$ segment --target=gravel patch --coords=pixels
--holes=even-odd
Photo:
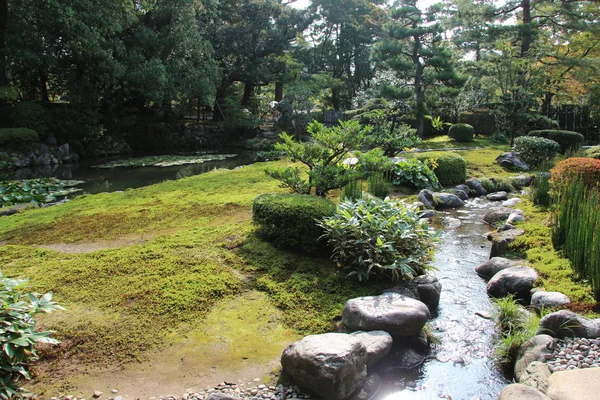
[[[562,340],[557,340],[556,346],[551,359],[547,360],[547,364],[551,372],[587,368],[600,367],[600,339],[572,338],[566,338]]]

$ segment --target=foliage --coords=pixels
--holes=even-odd
[[[255,153],[253,160],[254,162],[258,162],[273,161],[278,160],[285,156],[286,155],[282,152],[274,150],[268,150],[264,151],[259,151]]]
[[[374,128],[369,136],[369,145],[381,148],[385,156],[393,157],[402,150],[413,147],[422,141],[416,134],[416,130],[398,120],[395,115],[390,117],[387,112],[381,109],[376,109],[369,112],[361,114],[358,117],[362,123],[367,123]]]
[[[232,158],[237,156],[237,154],[197,154],[199,155],[184,156],[170,155],[141,157],[124,159],[94,166],[94,168],[106,169],[122,167],[146,167],[150,166],[155,167],[166,167],[190,164],[197,164],[210,161],[224,160],[228,158]]]
[[[344,164],[343,161],[350,157],[350,152],[358,149],[364,145],[368,139],[367,135],[371,132],[371,127],[362,127],[358,121],[352,120],[347,122],[341,121],[336,127],[328,128],[317,121],[313,121],[308,128],[311,138],[311,142],[298,142],[285,132],[280,135],[283,143],[277,143],[275,147],[277,151],[285,152],[292,161],[299,161],[308,167],[308,181],[301,177],[299,171],[291,167],[284,169],[268,169],[264,171],[270,176],[281,181],[284,187],[288,187],[301,194],[310,194],[313,187],[317,196],[325,196],[329,190],[340,188],[372,171],[383,170],[389,165],[389,160],[377,149],[364,153],[355,153],[358,162],[354,164]]]
[[[542,163],[547,162],[553,159],[560,149],[560,145],[556,141],[536,136],[526,136],[515,138],[514,143],[514,151],[518,152],[524,161],[528,163],[533,167],[539,167]]]
[[[332,215],[335,211],[335,205],[329,200],[310,195],[290,194],[272,194],[262,194],[256,197],[253,203],[253,220],[258,226],[257,234],[266,239],[272,241],[277,245],[309,252],[317,252],[323,248],[322,242],[319,244],[319,238],[323,233],[322,229],[317,225],[316,220]]]
[[[386,174],[382,173],[375,173],[370,175],[367,182],[368,186],[368,192],[378,198],[383,199],[387,197],[391,193],[392,189],[392,185],[390,181],[386,178]]]
[[[431,269],[427,264],[431,259],[434,244],[439,237],[429,227],[426,221],[420,219],[417,208],[392,200],[372,200],[342,201],[335,215],[323,219],[319,224],[325,231],[324,237],[334,249],[332,257],[338,265],[349,271],[349,276],[356,275],[360,281],[374,277],[390,279],[394,281],[411,279]]]
[[[5,146],[9,148],[24,149],[36,144],[39,143],[39,137],[37,133],[31,129],[25,128],[0,128],[0,146]]]
[[[537,206],[545,207],[549,207],[551,203],[550,188],[550,179],[551,175],[548,173],[539,173],[535,175],[532,186],[531,196],[533,204]]]
[[[584,136],[579,133],[570,131],[554,130],[545,130],[535,130],[528,132],[528,136],[533,136],[540,137],[548,139],[553,140],[559,144],[561,153],[565,154],[564,153],[570,150],[578,150],[583,145],[584,141]]]
[[[34,203],[41,204],[56,201],[57,197],[63,196],[81,190],[72,187],[82,182],[80,181],[66,181],[53,178],[43,178],[41,179],[36,179],[16,181],[0,181],[0,208],[24,203]]]
[[[28,128],[36,132],[42,140],[45,140],[52,122],[51,116],[49,112],[45,107],[38,103],[26,101],[24,102],[15,103],[10,111],[10,118],[13,126],[21,128]]]
[[[438,180],[441,185],[451,185],[465,182],[467,178],[467,164],[464,158],[458,154],[450,152],[439,152],[435,153],[422,153],[417,158],[422,161],[432,160],[433,162],[432,169]]]
[[[35,293],[23,293],[22,290],[25,280],[4,278],[0,273],[0,299],[2,303],[2,314],[0,318],[2,325],[0,329],[0,340],[2,344],[2,352],[0,352],[0,398],[7,399],[21,397],[23,389],[20,385],[21,378],[31,379],[26,368],[39,357],[35,347],[36,343],[59,344],[58,340],[51,338],[52,331],[35,332],[36,322],[33,315],[40,313],[49,313],[56,310],[65,310],[52,300],[52,292],[47,293],[42,296]]]
[[[575,179],[568,181],[563,181],[555,186],[556,203],[552,215],[552,235],[555,248],[560,249],[571,262],[574,268],[580,276],[590,281],[596,300],[600,300],[600,234],[600,195],[598,187],[594,188],[589,188],[580,176]]]
[[[407,184],[415,187],[418,189],[439,189],[440,185],[437,177],[425,162],[415,159],[408,159],[395,162],[393,169],[393,184],[396,186],[405,185]]]
[[[471,125],[462,123],[452,125],[449,130],[448,136],[458,142],[469,142],[473,140],[474,133],[474,129]]]
[[[356,180],[349,183],[343,187],[340,193],[340,200],[350,200],[354,201],[363,198],[362,187],[362,183],[360,180]]]
[[[573,157],[575,158],[569,158],[560,162],[550,171],[552,175],[552,181],[554,184],[561,185],[564,183],[572,182],[580,178],[581,178],[588,188],[597,187],[600,183],[600,160],[588,158]]]
[[[583,155],[586,157],[594,158],[596,159],[600,159],[600,146],[594,146],[590,148],[585,150]]]
[[[432,118],[432,129],[435,135],[436,134],[445,134],[448,133],[444,131],[444,126],[441,117],[437,116]]]
[[[488,136],[492,135],[495,131],[495,119],[493,113],[488,109],[476,109],[470,112],[461,112],[459,116],[459,122],[471,125],[474,129],[475,134]]]

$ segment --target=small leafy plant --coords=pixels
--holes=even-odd
[[[433,246],[438,240],[438,234],[430,229],[426,221],[419,219],[418,208],[393,200],[369,199],[371,200],[343,201],[339,204],[336,214],[322,219],[319,224],[325,231],[324,237],[333,248],[333,258],[337,264],[348,271],[350,276],[356,276],[359,281],[367,280],[372,277],[389,279],[395,281],[400,281],[414,278],[432,268],[427,263],[432,260]]]
[[[397,186],[406,184],[411,185],[419,189],[439,189],[440,185],[437,177],[425,162],[415,159],[407,159],[395,163],[393,170],[393,184]]]
[[[538,167],[543,163],[553,159],[560,150],[560,146],[556,141],[540,137],[528,136],[523,136],[514,139],[514,150],[519,153],[523,160],[534,167]]]
[[[47,293],[42,296],[32,293],[25,294],[20,290],[26,281],[6,278],[0,274],[0,300],[2,304],[2,310],[0,314],[0,343],[2,347],[0,354],[0,398],[5,399],[21,397],[24,391],[20,384],[21,378],[31,379],[26,369],[30,362],[36,360],[38,356],[35,346],[37,343],[58,344],[59,341],[50,337],[52,331],[36,332],[34,315],[43,312],[47,313],[57,310],[63,310],[64,308],[52,301],[52,293]]]

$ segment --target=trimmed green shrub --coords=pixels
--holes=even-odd
[[[443,122],[442,125],[442,129],[443,133],[447,135],[449,131],[453,124],[448,122]]]
[[[533,136],[540,137],[556,141],[560,146],[560,150],[562,154],[568,151],[572,151],[580,149],[584,142],[584,136],[581,134],[576,132],[560,130],[533,130],[528,132],[528,136]]]
[[[372,200],[342,201],[335,215],[323,219],[319,225],[327,232],[323,235],[334,249],[332,257],[338,264],[349,272],[349,276],[356,275],[360,281],[367,280],[371,277],[390,279],[394,281],[412,279],[432,268],[427,264],[431,259],[433,252],[433,246],[438,239],[438,235],[430,230],[426,221],[419,218],[419,211],[417,207],[407,205],[402,202],[388,199],[387,200],[371,199]]]
[[[533,167],[538,167],[543,163],[553,159],[560,149],[560,145],[554,140],[533,136],[524,136],[522,137],[518,137],[514,139],[514,151],[518,152],[523,160],[528,163]]]
[[[4,146],[9,148],[13,148],[20,149],[27,148],[39,143],[39,136],[34,130],[26,128],[2,128],[0,131],[0,146]]]
[[[393,169],[393,185],[399,186],[402,185],[408,185],[420,189],[439,189],[440,185],[437,177],[433,171],[428,167],[426,163],[417,159],[407,159],[395,163]]]
[[[460,124],[455,124],[449,129],[448,136],[458,142],[469,142],[473,140],[474,130],[472,126],[468,124],[458,123]]]
[[[46,139],[49,127],[52,125],[52,120],[50,112],[42,105],[38,103],[29,101],[26,101],[15,104],[10,111],[10,117],[12,121],[12,126],[32,129],[37,133],[42,141]]]
[[[491,136],[495,131],[495,118],[491,110],[487,109],[476,109],[471,112],[463,112],[459,114],[459,122],[473,126],[475,134],[482,135]]]
[[[583,157],[588,157],[598,159],[600,159],[600,146],[595,146],[585,150],[583,154],[585,156]]]
[[[427,163],[427,160],[432,160],[434,165],[433,171],[441,185],[451,185],[465,182],[467,178],[467,164],[464,158],[458,154],[450,152],[440,152],[438,153],[423,153],[418,156],[418,159]]]
[[[22,378],[30,379],[27,367],[31,361],[38,359],[36,343],[57,344],[60,342],[50,337],[53,332],[49,331],[39,332],[35,330],[36,322],[33,315],[40,313],[47,313],[64,308],[52,301],[52,293],[47,293],[42,296],[34,293],[23,293],[21,289],[26,281],[6,278],[0,274],[0,298],[2,302],[2,313],[0,317],[0,340],[2,347],[0,354],[0,398],[5,399],[22,398],[23,392],[20,382]]]
[[[329,200],[311,195],[289,194],[272,194],[262,194],[256,197],[253,202],[253,221],[258,225],[257,234],[261,237],[274,243],[279,246],[290,248],[313,253],[323,249],[324,243],[319,241],[319,237],[324,233],[316,221],[334,214],[336,209],[335,205]]]

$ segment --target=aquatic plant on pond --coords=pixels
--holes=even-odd
[[[26,203],[36,203],[40,204],[53,202],[59,197],[80,191],[82,190],[74,187],[83,181],[69,181],[52,178],[37,179],[12,181],[0,181],[0,207],[4,207]]]
[[[411,279],[431,269],[428,263],[432,260],[433,246],[439,239],[438,234],[430,228],[427,222],[419,218],[418,209],[402,202],[389,199],[384,200],[370,199],[371,200],[341,201],[334,216],[323,218],[319,224],[325,231],[324,237],[333,248],[333,260],[351,276],[356,276],[360,281],[367,280],[371,277],[382,278],[398,281]]]
[[[220,161],[238,156],[235,154],[204,154],[202,155],[191,155],[187,156],[175,155],[150,156],[133,158],[115,161],[93,166],[95,168],[105,169],[121,167],[162,167],[177,166],[191,164],[197,164],[212,161]]]

